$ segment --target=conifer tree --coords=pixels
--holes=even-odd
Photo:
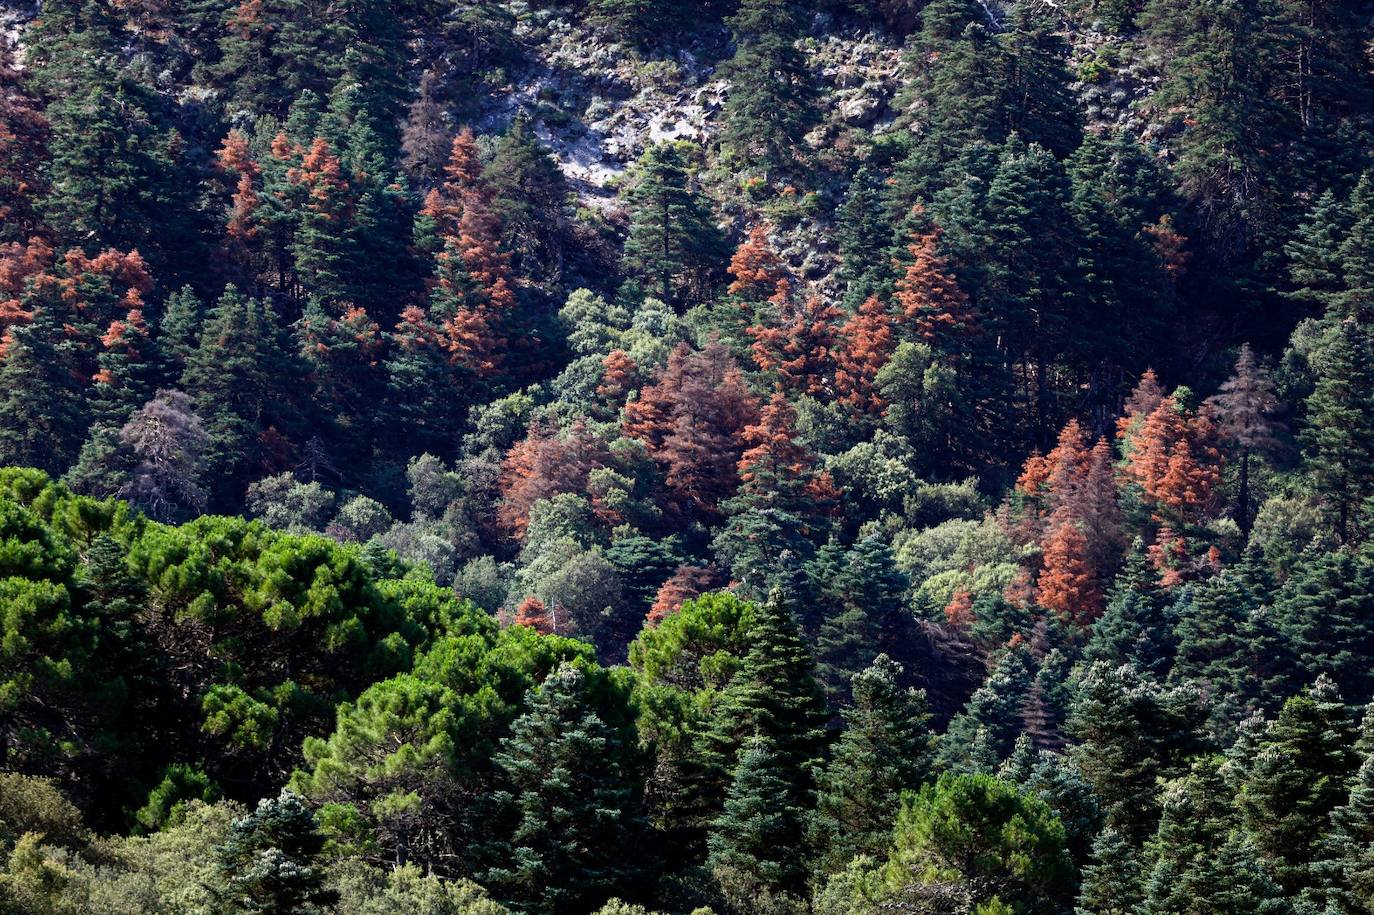
[[[811,842],[816,851],[815,870],[822,875],[837,872],[858,854],[878,856],[885,847],[903,790],[913,790],[929,778],[933,761],[933,737],[929,729],[930,715],[923,692],[901,687],[902,667],[885,655],[879,655],[868,668],[854,675],[852,682],[852,705],[842,711],[845,727],[818,779],[817,808],[810,825]]]
[[[1253,521],[1251,514],[1250,459],[1274,453],[1281,445],[1282,425],[1272,417],[1278,403],[1273,383],[1249,346],[1245,343],[1240,350],[1233,374],[1207,403],[1215,415],[1220,437],[1238,451],[1239,462],[1235,518],[1244,538],[1248,539]]]
[[[1240,787],[1237,804],[1247,832],[1285,890],[1293,894],[1309,884],[1309,870],[1319,856],[1320,842],[1333,810],[1346,801],[1348,781],[1360,762],[1352,748],[1356,730],[1345,705],[1331,680],[1322,678],[1306,691],[1289,699],[1262,739]]]
[[[635,167],[633,179],[626,192],[632,218],[621,267],[644,283],[647,290],[673,306],[682,307],[703,300],[712,284],[714,265],[723,256],[724,240],[714,223],[708,201],[695,189],[689,171],[689,148],[678,142],[648,147]]]
[[[383,365],[386,374],[387,402],[390,413],[404,430],[413,450],[445,457],[451,456],[456,449],[458,412],[454,406],[462,401],[463,393],[459,385],[459,377],[450,362],[451,354],[445,341],[443,329],[425,309],[412,305],[404,309],[396,326],[387,337],[389,343]]]
[[[1374,675],[1364,661],[1374,650],[1374,636],[1369,627],[1369,602],[1374,594],[1374,562],[1366,553],[1344,548],[1308,556],[1275,597],[1270,616],[1285,648],[1283,659],[1294,665],[1294,669],[1280,669],[1280,673],[1296,678],[1270,685],[1292,689],[1321,675],[1331,678],[1342,693],[1361,696],[1374,691]]]
[[[788,298],[779,300],[775,297],[762,322],[747,329],[753,341],[750,348],[756,367],[767,377],[773,377],[782,388],[820,397],[831,397],[836,345],[835,325],[839,317],[839,312],[816,295],[809,295],[799,301]]]
[[[728,293],[755,304],[770,299],[775,295],[784,294],[790,289],[792,284],[785,264],[773,249],[769,240],[769,226],[760,223],[749,230],[746,237],[733,254],[727,271],[733,279],[727,289]]]
[[[814,674],[814,662],[803,641],[795,618],[777,590],[757,609],[749,633],[750,647],[740,667],[717,700],[708,720],[693,737],[693,752],[700,779],[694,789],[707,810],[718,811],[745,741],[752,735],[767,738],[772,745],[768,754],[775,758],[780,771],[787,773],[789,802],[802,810],[811,808],[812,771],[822,753],[825,704]]]
[[[745,742],[719,817],[713,822],[708,840],[707,863],[731,909],[739,912],[782,911],[789,897],[799,897],[804,890],[806,873],[803,852],[805,812],[793,788],[794,775],[766,735],[756,735]]]
[[[1307,422],[1302,434],[1307,470],[1319,494],[1334,510],[1334,531],[1343,542],[1355,538],[1355,510],[1374,490],[1374,373],[1370,369],[1371,344],[1366,330],[1349,318],[1331,327],[1324,336],[1322,347],[1313,359],[1317,382],[1307,401]]]
[[[1346,803],[1331,812],[1331,828],[1321,841],[1322,854],[1312,869],[1317,882],[1316,894],[1338,913],[1367,913],[1374,904],[1374,758],[1366,755],[1351,785]]]
[[[339,895],[325,886],[326,875],[320,860],[325,841],[314,814],[305,806],[300,797],[288,789],[275,798],[262,799],[252,813],[234,822],[228,840],[216,850],[217,880],[213,893],[230,913],[272,912],[284,915],[316,915],[330,910]]]
[[[0,242],[25,242],[39,230],[41,221],[37,206],[47,193],[42,168],[49,131],[49,124],[38,103],[21,85],[22,72],[15,66],[15,50],[6,47],[0,50],[0,126],[0,133],[6,140],[0,148],[0,203]]]
[[[512,836],[509,861],[495,869],[489,877],[520,910],[553,913],[584,912],[601,903],[636,876],[641,821],[625,737],[588,705],[592,686],[579,668],[565,662],[531,693],[526,713],[514,721],[495,758],[512,785],[509,801],[520,818]]]
[[[804,146],[803,138],[814,116],[812,98],[814,91],[804,59],[796,44],[801,32],[797,14],[787,0],[744,0],[729,22],[735,42],[735,52],[725,69],[733,82],[726,106],[721,141],[728,155],[747,169],[760,165],[764,179],[795,164]]]
[[[950,722],[939,748],[940,762],[949,771],[970,771],[974,762],[972,748],[978,743],[982,744],[989,775],[1010,754],[1023,726],[1021,711],[1032,680],[1028,648],[1018,645],[1005,652],[988,675],[985,683],[973,693],[962,712]]]
[[[1279,906],[1280,894],[1235,826],[1230,794],[1218,772],[1218,758],[1204,758],[1195,763],[1189,773],[1165,789],[1162,817],[1152,845],[1158,857],[1147,883],[1147,894],[1142,913],[1162,913],[1186,910],[1226,913],[1284,911]]]
[[[1196,694],[1183,688],[1165,690],[1127,666],[1113,668],[1098,661],[1085,671],[1079,680],[1066,729],[1075,741],[1069,756],[1100,799],[1107,824],[1139,844],[1157,827],[1160,781],[1183,774],[1183,762],[1197,745],[1196,727],[1199,716]]]
[[[1075,914],[1080,915],[1135,915],[1144,901],[1143,882],[1138,851],[1116,830],[1107,826],[1093,843],[1091,863],[1084,867]]]
[[[1070,520],[1059,523],[1047,537],[1043,546],[1043,567],[1038,580],[1037,600],[1042,606],[1054,611],[1065,620],[1086,627],[1102,613],[1102,597],[1095,570],[1090,560],[1088,539],[1078,524]]]
[[[190,286],[185,286],[170,295],[165,303],[162,316],[157,328],[157,343],[159,354],[167,361],[166,370],[174,379],[179,377],[191,352],[196,349],[200,328],[204,315],[204,306],[200,298]]]
[[[1171,677],[1178,682],[1189,682],[1200,688],[1208,699],[1210,724],[1214,731],[1224,732],[1236,724],[1253,705],[1266,685],[1258,681],[1281,660],[1277,658],[1263,658],[1262,611],[1272,598],[1274,588],[1258,556],[1248,553],[1241,563],[1193,589],[1189,596],[1180,601],[1174,632],[1177,642],[1177,654]]]
[[[262,455],[260,433],[291,418],[291,398],[283,393],[291,389],[294,366],[286,355],[274,312],[262,302],[245,297],[231,285],[207,315],[196,350],[188,356],[181,382],[211,439],[207,460],[210,480],[219,499],[237,500],[246,485],[246,469],[257,465]]]
[[[63,471],[75,458],[86,430],[85,397],[78,383],[74,346],[49,308],[37,310],[31,324],[9,328],[7,333],[4,358],[0,365],[0,464],[37,467],[52,473]]]
[[[151,335],[141,309],[136,308],[129,311],[126,317],[112,321],[100,341],[103,348],[97,357],[99,369],[92,379],[93,385],[90,397],[90,406],[93,417],[99,423],[113,427],[122,425],[135,410],[150,398],[158,366]]]
[[[910,259],[901,277],[896,282],[895,305],[905,317],[906,326],[914,329],[916,337],[939,352],[955,356],[962,352],[962,338],[977,331],[977,318],[966,293],[960,287],[947,260],[939,250],[941,228],[932,223],[927,230],[914,232],[907,248]],[[924,209],[918,206],[914,214],[918,220],[924,218]]]
[[[835,357],[835,390],[841,402],[860,415],[881,416],[887,406],[877,389],[878,374],[890,359],[898,343],[893,330],[893,321],[885,305],[876,296],[870,296],[861,303],[855,313],[847,318],[839,329]]]

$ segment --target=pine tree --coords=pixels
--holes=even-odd
[[[982,761],[989,775],[1009,755],[1023,727],[1022,708],[1032,680],[1029,652],[1025,646],[1019,645],[1007,650],[997,662],[982,686],[973,693],[962,711],[950,722],[939,748],[940,763],[949,771],[978,771],[978,759],[974,749],[979,743],[987,758]]]
[[[588,705],[593,685],[579,668],[565,662],[529,695],[527,712],[514,721],[495,758],[513,788],[508,800],[520,818],[512,836],[509,862],[493,870],[489,877],[521,911],[563,913],[590,911],[636,877],[643,847],[637,843],[643,826],[631,773],[626,737]]]
[[[1344,291],[1344,282],[1341,246],[1350,233],[1351,216],[1347,200],[1339,198],[1328,188],[1317,200],[1284,249],[1289,261],[1290,280],[1294,289],[1287,295],[1306,306],[1311,314],[1340,313],[1340,300]],[[1374,192],[1374,185],[1368,176],[1362,176],[1359,186],[1350,199],[1369,199]]]
[[[1366,755],[1352,783],[1345,804],[1331,812],[1331,829],[1321,841],[1322,855],[1312,868],[1317,879],[1319,896],[1340,913],[1365,913],[1374,909],[1374,757]]]
[[[1075,914],[1080,915],[1135,915],[1144,901],[1143,881],[1138,853],[1118,830],[1107,826],[1094,841],[1091,863],[1084,867]]]
[[[1326,299],[1328,318],[1346,319],[1351,318],[1367,323],[1371,315],[1370,298],[1374,293],[1374,259],[1369,252],[1369,245],[1374,242],[1374,177],[1364,175],[1351,192],[1346,208],[1346,224],[1336,252],[1339,263],[1339,291]]]
[[[929,729],[930,715],[923,692],[901,688],[902,666],[880,654],[868,668],[852,677],[852,705],[842,711],[845,727],[818,779],[817,806],[810,825],[811,842],[817,853],[814,869],[819,874],[835,873],[860,853],[877,857],[886,845],[902,792],[914,789],[931,777],[934,739]]]
[[[749,649],[740,667],[720,695],[703,726],[693,736],[693,755],[698,772],[697,799],[706,811],[717,812],[746,740],[752,735],[767,738],[781,771],[788,774],[788,800],[801,810],[811,807],[812,770],[821,755],[826,715],[824,701],[814,673],[814,662],[805,645],[792,612],[783,602],[782,594],[776,591],[757,609],[749,633]]]
[[[758,406],[734,360],[722,344],[713,342],[698,352],[685,343],[675,348],[653,383],[641,389],[639,398],[626,405],[621,429],[626,436],[644,442],[652,458],[663,468],[665,483],[677,510],[710,516],[716,513],[720,502],[734,492],[739,483],[738,466],[743,449],[742,431],[758,420]]]
[[[1245,0],[1219,8],[1206,2],[1154,0],[1147,4],[1141,21],[1147,42],[1180,64],[1157,88],[1153,103],[1172,113],[1178,159],[1175,169],[1184,194],[1202,211],[1213,237],[1232,247],[1261,229],[1276,175],[1263,151],[1281,135],[1290,113],[1274,99],[1276,33],[1266,26],[1268,7],[1259,0]]]
[[[4,358],[0,365],[0,463],[12,466],[33,466],[55,474],[65,470],[75,458],[86,431],[85,399],[76,377],[76,362],[73,344],[67,339],[56,317],[46,307],[36,313],[31,324],[9,328]]]
[[[1164,689],[1128,667],[1111,667],[1098,661],[1079,678],[1066,729],[1075,741],[1069,755],[1100,799],[1107,824],[1138,844],[1156,829],[1160,801],[1160,782],[1183,774],[1183,762],[1197,745],[1196,725],[1199,714],[1196,694],[1186,689]]]

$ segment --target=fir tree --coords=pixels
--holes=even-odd
[[[76,364],[73,342],[67,339],[56,317],[46,308],[40,310],[29,325],[8,330],[4,359],[0,364],[0,463],[13,466],[33,466],[55,474],[65,469],[75,458],[85,433],[85,399],[76,379]]]
[[[1282,426],[1272,417],[1278,403],[1272,381],[1247,343],[1240,350],[1233,374],[1207,403],[1215,415],[1220,436],[1239,452],[1239,479],[1237,485],[1237,504],[1234,516],[1244,538],[1248,539],[1253,521],[1251,509],[1250,463],[1252,458],[1274,453],[1281,445]]]
[[[822,875],[837,872],[858,854],[877,856],[884,849],[903,791],[914,789],[930,777],[933,742],[924,692],[901,688],[902,667],[885,655],[879,655],[870,667],[852,676],[852,705],[842,711],[845,727],[820,775],[816,811],[809,826],[816,855],[815,870]]]
[[[1116,830],[1107,826],[1093,842],[1091,863],[1084,867],[1075,914],[1080,915],[1135,915],[1144,900],[1143,881],[1138,851]]]
[[[1076,741],[1069,755],[1101,801],[1107,824],[1135,842],[1142,842],[1157,826],[1160,780],[1176,777],[1182,773],[1183,762],[1197,744],[1195,729],[1199,715],[1196,694],[1186,689],[1165,690],[1125,665],[1116,669],[1100,662],[1085,670],[1077,686],[1066,730]]]
[[[963,711],[951,721],[940,745],[940,760],[943,766],[952,771],[970,771],[974,762],[972,750],[977,743],[981,742],[990,774],[1010,753],[1023,726],[1021,711],[1031,683],[1030,654],[1024,646],[1017,646],[1006,651],[988,675],[986,682],[970,697]]]
[[[735,42],[735,53],[725,68],[733,82],[726,106],[721,141],[731,159],[749,167],[759,164],[764,178],[795,163],[804,144],[802,140],[813,117],[811,77],[796,43],[801,31],[796,12],[787,0],[744,0],[729,22]]]
[[[803,849],[805,812],[793,789],[794,773],[781,758],[768,737],[760,735],[749,738],[740,753],[739,760],[720,815],[713,823],[709,837],[707,864],[734,912],[774,911],[786,897],[799,897],[805,886],[805,873]]]
[[[1331,828],[1321,841],[1321,857],[1314,863],[1313,870],[1317,882],[1316,894],[1338,913],[1362,913],[1374,910],[1374,757],[1366,755],[1352,783],[1346,803],[1331,812]]]
[[[1259,744],[1257,755],[1250,763],[1237,798],[1237,807],[1261,857],[1271,866],[1278,882],[1290,893],[1309,885],[1309,870],[1319,856],[1320,842],[1332,812],[1346,800],[1348,780],[1360,763],[1353,750],[1355,728],[1348,710],[1330,680],[1322,679],[1307,691],[1289,699]]]
[[[1344,542],[1354,538],[1354,511],[1374,489],[1374,375],[1369,368],[1371,347],[1368,335],[1355,321],[1348,319],[1331,327],[1324,336],[1323,345],[1313,361],[1316,372],[1316,384],[1307,401],[1307,422],[1302,434],[1308,472],[1319,494],[1335,511],[1334,526],[1337,534]]]
[[[756,611],[749,633],[750,647],[740,667],[716,701],[705,724],[693,735],[693,754],[700,781],[693,789],[707,810],[717,811],[745,741],[752,735],[766,737],[772,744],[770,751],[789,778],[788,797],[800,810],[811,807],[812,771],[821,756],[826,715],[823,697],[815,678],[813,660],[801,638],[797,622],[777,590]]]
[[[588,703],[591,686],[578,668],[565,662],[530,695],[527,713],[515,720],[495,759],[510,781],[513,792],[508,798],[520,818],[511,838],[510,862],[493,870],[490,878],[521,911],[555,913],[586,912],[635,878],[641,860],[636,844],[643,826],[629,767],[630,759],[624,736],[604,721]]]
[[[646,284],[646,288],[667,303],[682,306],[703,300],[711,284],[713,265],[723,254],[724,240],[713,222],[709,203],[694,187],[689,171],[688,149],[678,142],[649,147],[635,167],[635,180],[628,186],[627,197],[633,217],[624,249],[623,269]]]
[[[312,915],[329,911],[339,895],[325,886],[325,873],[319,862],[326,841],[314,815],[304,804],[300,796],[284,789],[278,797],[261,800],[253,812],[234,822],[228,840],[216,850],[217,879],[213,892],[229,912],[269,912],[284,915]]]

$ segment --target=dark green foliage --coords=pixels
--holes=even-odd
[[[816,813],[811,823],[812,843],[817,855],[815,869],[820,874],[836,873],[858,854],[876,856],[884,849],[903,791],[912,790],[930,777],[934,741],[929,729],[930,716],[923,693],[899,685],[903,669],[885,655],[879,655],[870,667],[852,677],[852,704],[843,711],[845,730],[832,749],[830,759],[818,777]]]
[[[703,300],[714,276],[720,273],[725,241],[713,223],[709,202],[695,189],[689,169],[690,147],[681,142],[648,147],[636,168],[635,178],[626,192],[633,216],[624,250],[623,269],[643,282],[647,291],[668,303],[681,306]]]
[[[803,849],[805,811],[792,783],[792,771],[774,750],[770,739],[761,735],[749,739],[741,750],[720,816],[713,822],[708,840],[708,864],[732,910],[742,912],[776,911],[788,896],[797,896],[804,887],[805,873]]]
[[[64,336],[57,318],[44,308],[30,325],[11,331],[6,356],[0,367],[0,462],[10,466],[33,466],[55,473],[70,465],[76,456],[85,432],[84,395],[75,378],[76,367],[74,347]]]
[[[898,910],[938,906],[941,899],[956,898],[969,911],[1000,912],[1012,911],[1053,912],[1069,902],[1073,883],[1072,866],[1064,847],[1064,829],[1045,804],[988,775],[946,775],[903,798],[887,862],[876,869],[862,894],[855,892],[851,911],[876,912],[888,908]],[[822,897],[845,885],[836,880]]]
[[[1029,653],[1023,646],[1007,651],[989,673],[986,681],[970,698],[964,710],[951,721],[940,745],[940,761],[944,767],[956,771],[982,771],[991,775],[1010,752],[1023,727],[1022,710],[1029,691],[1032,676]]]
[[[1075,912],[1079,915],[1133,915],[1144,900],[1143,881],[1138,853],[1122,834],[1110,827],[1106,827],[1093,842],[1091,862],[1083,867],[1078,903]]]
[[[566,663],[550,675],[529,699],[527,713],[515,720],[495,759],[512,785],[510,799],[519,820],[510,840],[509,862],[495,868],[490,878],[521,910],[554,913],[587,911],[629,884],[646,865],[638,847],[642,831],[627,735],[589,709],[584,673]]]
[[[1273,625],[1286,645],[1294,670],[1288,682],[1292,691],[1305,681],[1310,682],[1320,675],[1331,678],[1342,695],[1364,696],[1374,691],[1374,678],[1365,662],[1372,650],[1369,621],[1374,590],[1374,563],[1367,554],[1354,552],[1347,548],[1312,556],[1278,593],[1272,611]]]
[[[714,701],[708,718],[693,735],[693,765],[697,773],[698,802],[718,810],[746,742],[752,736],[766,737],[772,744],[769,753],[788,776],[788,800],[802,810],[810,806],[814,770],[823,750],[824,701],[814,674],[814,661],[802,640],[794,616],[777,591],[755,611],[748,635],[748,650],[733,677]]]
[[[1161,801],[1159,790],[1160,782],[1181,774],[1187,757],[1197,746],[1195,731],[1200,714],[1197,694],[1185,688],[1164,689],[1127,666],[1115,668],[1098,661],[1085,672],[1078,683],[1067,729],[1077,742],[1069,756],[1100,799],[1107,824],[1137,843],[1155,830]]]
[[[1335,531],[1343,541],[1354,537],[1355,508],[1374,491],[1374,481],[1374,376],[1370,369],[1371,344],[1367,333],[1355,320],[1347,319],[1328,327],[1323,335],[1322,346],[1312,361],[1317,380],[1307,403],[1307,425],[1302,434],[1309,472],[1316,490],[1333,509]]]
[[[729,160],[750,171],[758,171],[766,178],[778,171],[785,171],[804,155],[802,139],[814,117],[811,77],[796,43],[800,36],[800,17],[789,0],[744,0],[729,22],[735,42],[736,52],[725,68],[732,82],[725,110],[721,141]]]
[[[1289,699],[1261,739],[1254,757],[1249,763],[1237,800],[1238,809],[1259,853],[1284,889],[1292,893],[1310,884],[1309,870],[1319,856],[1320,843],[1332,811],[1347,799],[1347,783],[1361,762],[1353,749],[1355,727],[1350,714],[1330,680],[1322,679],[1307,691]]]
[[[312,915],[329,911],[338,894],[325,887],[325,874],[319,863],[325,840],[314,815],[296,794],[284,789],[278,797],[263,799],[251,814],[234,822],[228,841],[217,850],[218,880],[213,890],[228,912],[269,912],[275,915]]]

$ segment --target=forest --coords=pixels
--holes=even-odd
[[[0,4],[0,915],[1357,915],[1374,913],[1374,4],[1361,0],[10,0]]]

